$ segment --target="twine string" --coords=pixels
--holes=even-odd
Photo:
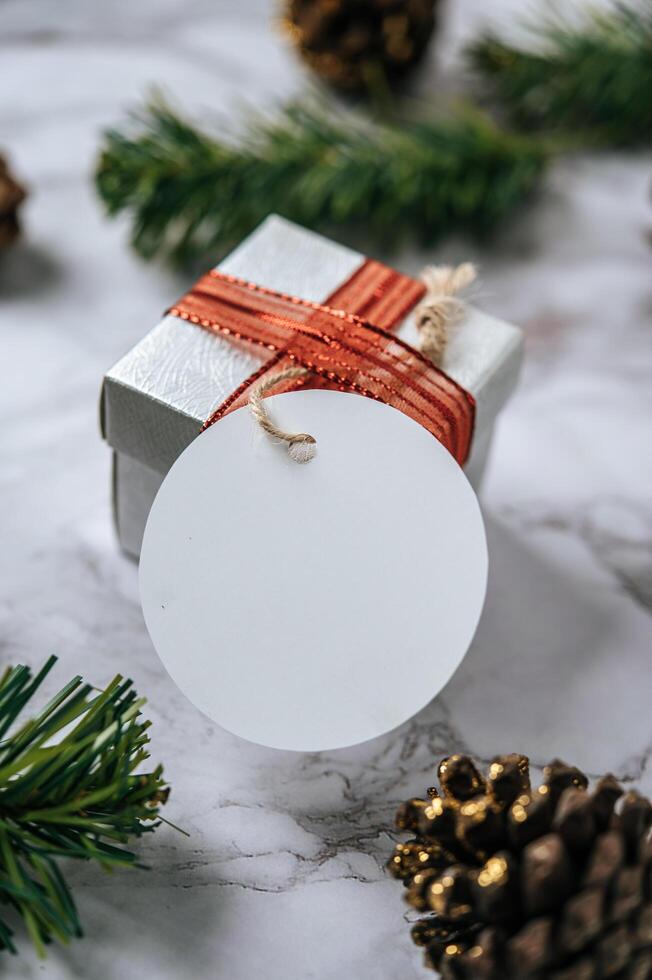
[[[426,289],[424,297],[415,310],[415,323],[420,337],[419,350],[439,367],[448,341],[449,329],[460,322],[466,311],[466,302],[457,294],[472,283],[476,277],[476,267],[471,263],[466,262],[456,266],[427,266],[420,275]],[[266,376],[252,388],[249,398],[249,405],[252,416],[261,429],[272,438],[287,445],[289,455],[295,462],[306,463],[313,459],[316,453],[316,440],[311,434],[289,432],[277,425],[270,416],[264,403],[265,394],[284,381],[295,380],[310,374],[308,369],[296,366]]]
[[[299,378],[310,374],[308,369],[297,366],[273,373],[260,381],[251,391],[249,399],[250,411],[257,424],[272,438],[287,444],[289,456],[297,463],[307,463],[314,457],[316,450],[316,440],[308,433],[290,433],[279,427],[269,415],[263,402],[265,394],[270,390],[282,382]]]

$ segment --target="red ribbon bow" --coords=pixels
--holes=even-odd
[[[270,358],[223,402],[203,425],[207,428],[230,411],[246,403],[250,387],[266,375],[296,364],[311,371],[306,377],[280,383],[269,394],[301,388],[324,388],[357,393],[390,404],[423,425],[449,450],[461,466],[467,460],[473,433],[475,405],[474,397],[420,353],[391,332],[424,295],[424,285],[373,260],[367,260],[323,305],[280,293],[214,270],[203,276],[169,312],[239,344],[260,346],[270,353]]]

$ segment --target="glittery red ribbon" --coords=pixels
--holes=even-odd
[[[207,274],[168,312],[242,345],[254,345],[268,351],[271,357],[224,401],[204,424],[204,429],[247,401],[250,387],[266,375],[296,364],[311,371],[307,377],[279,383],[269,394],[304,388],[325,388],[357,393],[392,405],[427,428],[462,465],[468,457],[473,433],[475,405],[473,397],[422,354],[391,333],[424,294],[424,285],[373,260],[368,260],[323,304],[280,293],[214,270]]]

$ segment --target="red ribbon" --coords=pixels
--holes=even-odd
[[[236,344],[261,346],[271,357],[224,401],[204,424],[204,429],[247,401],[250,387],[265,376],[295,364],[311,371],[306,377],[281,383],[268,394],[305,388],[323,388],[353,392],[390,404],[428,429],[463,466],[468,456],[473,433],[475,406],[474,397],[420,353],[391,332],[424,295],[424,285],[373,260],[367,260],[323,305],[280,293],[214,270],[203,276],[168,313],[229,338]]]

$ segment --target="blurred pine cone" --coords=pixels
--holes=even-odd
[[[311,68],[327,82],[340,89],[352,92],[370,90],[379,78],[391,84],[406,74],[423,56],[435,26],[435,7],[438,0],[286,0],[283,21],[292,41]]]
[[[442,760],[438,773],[442,791],[428,790],[429,800],[414,799],[400,807],[396,826],[415,835],[413,840],[398,845],[387,867],[407,887],[407,902],[419,911],[429,913],[412,928],[414,941],[425,948],[426,964],[440,971],[444,980],[648,980],[652,977],[652,804],[634,791],[625,793],[612,775],[604,776],[590,793],[584,773],[556,759],[544,769],[544,782],[538,789],[531,789],[527,757],[515,754],[494,758],[485,778],[466,755]]]
[[[26,196],[25,190],[15,179],[9,170],[6,160],[0,155],[0,248],[8,247],[19,235],[19,227],[17,215],[18,209]]]

